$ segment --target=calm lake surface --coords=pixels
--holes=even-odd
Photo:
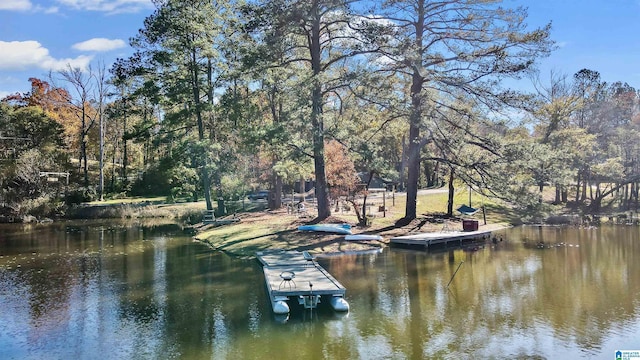
[[[585,229],[557,227],[520,227],[496,233],[505,240],[474,249],[424,252],[385,248],[383,253],[322,258],[318,261],[346,287],[351,311],[344,316],[324,307],[314,311],[294,311],[286,321],[273,317],[260,266],[256,260],[243,260],[213,251],[183,234],[177,225],[147,226],[112,223],[60,223],[43,225],[0,225],[0,359],[299,359],[418,359],[433,358],[472,359],[497,358],[573,359],[577,358],[614,359],[616,350],[640,350],[640,226],[607,226]],[[463,265],[447,289],[452,275],[463,260]]]

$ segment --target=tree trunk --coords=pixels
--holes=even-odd
[[[314,166],[316,182],[316,192],[318,212],[318,220],[322,220],[328,218],[331,214],[328,186],[326,176],[324,150],[324,134],[322,112],[322,87],[320,82],[321,62],[320,16],[318,0],[314,0],[312,6],[313,23],[310,38],[310,54],[313,73],[313,80],[311,119],[313,135],[313,148]]]
[[[83,102],[82,107],[82,119],[81,142],[81,146],[82,160],[84,163],[83,167],[84,175],[84,186],[87,187],[89,186],[88,172],[87,153],[86,149],[87,145],[86,138],[88,134],[86,127],[86,116],[85,105]]]
[[[198,69],[197,54],[195,49],[193,49],[191,55],[191,70],[192,92],[198,129],[198,138],[201,143],[203,143],[205,139],[204,130],[204,125],[202,117],[202,109],[200,97],[200,88],[198,84],[199,73]],[[199,155],[201,155],[202,159],[198,161],[198,166],[201,167],[201,179],[203,187],[207,210],[211,210],[213,209],[210,190],[211,184],[208,169],[208,154],[204,153]]]
[[[425,162],[421,168],[421,171],[422,169],[424,176],[425,181],[426,179],[426,187],[428,188],[432,186],[432,175],[431,162]]]
[[[633,183],[632,185],[631,183],[624,186],[624,208],[625,210],[629,210],[631,206],[632,190]]]
[[[640,183],[636,182],[635,185],[634,197],[635,201],[634,200],[635,206],[634,206],[636,210],[637,212],[638,210],[638,192],[640,192]]]
[[[399,223],[408,223],[417,217],[417,196],[420,167],[420,153],[421,147],[420,130],[420,126],[422,115],[422,88],[424,83],[424,79],[417,68],[415,68],[412,75],[411,96],[411,111],[409,121],[409,148],[408,161],[407,196],[405,216]],[[424,1],[419,1],[417,12],[418,16],[415,22],[416,32],[416,40],[415,45],[417,49],[422,49],[422,35],[424,32],[424,26],[425,16]]]
[[[417,122],[412,120],[410,124],[409,138],[410,136],[408,163],[407,194],[407,199],[404,219],[407,223],[416,218],[417,216],[417,196],[420,166],[420,131]],[[419,114],[411,115],[412,118],[421,116]]]
[[[122,168],[122,172],[123,184],[125,185],[125,189],[128,182],[128,175],[127,171],[128,159],[127,161],[128,154],[128,150],[127,145],[128,141],[127,136],[128,138],[127,131],[127,119],[126,106],[126,102],[124,102],[123,117],[123,131],[122,135],[123,141],[123,151]]]
[[[581,174],[581,170],[578,170],[576,177],[577,181],[576,182],[576,191],[575,198],[576,204],[580,203],[580,192]]]
[[[217,212],[217,216],[222,216],[227,214],[225,202],[222,191],[222,187],[220,181],[216,177],[216,186]]]
[[[359,219],[359,225],[363,226],[367,226],[368,225],[366,220],[367,218],[366,206],[369,188],[375,174],[375,170],[371,170],[369,173],[369,178],[365,187],[365,189],[363,198],[362,211],[362,215]]]
[[[312,112],[312,125],[314,129],[313,142],[314,169],[316,181],[316,192],[318,211],[318,219],[321,220],[329,217],[331,214],[329,198],[328,184],[326,178],[326,174],[324,152],[324,145],[323,122],[321,118],[321,96],[319,93],[318,89],[314,89],[313,101],[312,102],[314,108],[319,109]]]
[[[543,200],[544,182],[540,181],[538,185],[539,185],[539,202],[540,204],[544,201]]]
[[[282,199],[283,185],[283,181],[281,176],[276,176],[275,191],[274,208],[279,210],[282,206]]]
[[[191,192],[191,201],[193,202],[197,202],[198,200],[198,189],[196,185]],[[190,160],[190,164],[191,168],[197,169],[198,168],[199,160],[195,157],[191,157]]]
[[[269,194],[268,206],[270,210],[274,210],[278,209],[282,207],[282,188],[283,184],[282,177],[278,175],[275,171],[273,171],[271,183],[271,190]],[[275,164],[275,159],[273,163]]]
[[[400,166],[399,172],[400,178],[400,189],[404,190],[406,187],[406,177],[407,157],[407,153],[408,153],[406,141],[406,136],[403,135],[402,140],[402,150]]]
[[[103,116],[102,103],[101,101],[99,111],[99,201],[104,201],[104,127]]]
[[[450,174],[448,184],[448,194],[447,211],[447,215],[450,217],[454,216],[453,215],[453,211],[454,193],[455,189],[454,186],[454,182],[455,174],[453,168],[450,169]]]
[[[115,191],[115,186],[116,182],[115,180],[116,176],[116,172],[117,166],[116,167],[117,162],[116,157],[116,149],[120,148],[116,139],[116,144],[114,144],[113,155],[112,153],[111,170],[110,189],[111,191]]]

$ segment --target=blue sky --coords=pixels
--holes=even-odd
[[[11,93],[29,91],[28,77],[46,79],[50,70],[57,71],[69,63],[73,66],[85,67],[90,64],[95,67],[102,61],[109,67],[117,57],[125,57],[132,52],[127,41],[142,27],[144,18],[153,12],[153,6],[150,0],[0,0],[0,98]],[[504,0],[504,6],[526,6],[529,10],[528,24],[534,28],[552,21],[552,37],[560,47],[549,57],[540,61],[541,78],[544,82],[551,70],[557,73],[571,75],[583,68],[599,71],[603,80],[610,82],[622,81],[640,89],[640,0]],[[530,87],[529,80],[525,79],[514,86],[526,89]]]

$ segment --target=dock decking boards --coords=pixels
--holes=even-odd
[[[265,279],[271,292],[275,296],[319,295],[344,295],[346,289],[321,267],[311,266],[303,267],[289,266],[285,269],[280,267],[273,268],[267,267],[263,268]],[[284,281],[279,275],[284,271],[292,271],[296,276],[290,281]],[[313,287],[308,286],[311,283]]]
[[[301,252],[293,251],[274,251],[270,252],[259,252],[256,254],[258,259],[263,265],[263,271],[270,299],[274,307],[275,302],[284,298],[293,298],[309,296],[320,295],[343,297],[346,291],[345,287],[339,283],[336,279],[323,268],[310,256]],[[288,271],[295,275],[289,280],[285,280]]]
[[[391,243],[400,245],[417,246],[422,246],[427,247],[438,244],[446,244],[450,242],[457,242],[461,243],[461,241],[481,238],[488,235],[493,231],[489,230],[478,230],[476,231],[469,231],[461,232],[457,231],[445,232],[436,232],[424,233],[409,235],[394,237],[390,239]]]
[[[259,261],[266,267],[288,266],[303,265],[308,265],[309,261],[305,257],[303,252],[293,251],[269,251],[265,252],[259,252],[256,254]]]

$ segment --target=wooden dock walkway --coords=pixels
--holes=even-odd
[[[290,308],[287,302],[294,299],[306,308],[315,308],[320,301],[321,297],[328,298],[331,305],[336,311],[348,311],[348,304],[343,298],[346,292],[345,287],[339,283],[336,279],[317,263],[313,257],[307,252],[289,251],[256,252],[257,259],[263,264],[263,270],[268,292],[275,314],[287,314]]]
[[[440,244],[444,244],[446,245],[451,242],[456,242],[459,244],[466,240],[471,240],[485,237],[491,234],[492,230],[478,230],[474,231],[458,231],[436,232],[423,233],[394,237],[389,240],[393,244],[409,246],[418,246],[426,248],[433,245]]]

